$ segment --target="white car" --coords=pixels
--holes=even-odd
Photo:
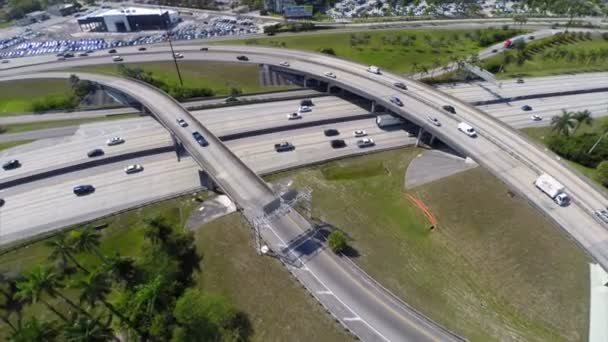
[[[374,146],[375,144],[374,140],[370,138],[364,138],[357,141],[357,146],[360,148],[364,148]]]
[[[179,53],[175,53],[174,56],[176,59],[180,59],[184,57],[183,54]]]
[[[367,136],[367,132],[364,130],[357,130],[353,132],[354,137],[362,137]]]
[[[122,57],[117,55],[118,56],[113,56],[112,59],[114,62],[118,62],[123,61],[123,58]]]
[[[139,172],[143,171],[143,166],[138,164],[134,164],[126,167],[124,170],[126,174],[130,174]]]
[[[427,119],[429,121],[434,125],[437,126],[441,126],[441,124],[437,118],[436,117],[428,116]]]
[[[290,63],[286,61],[283,61],[279,63],[280,66],[289,67],[290,65]]]
[[[188,125],[188,124],[185,120],[181,118],[177,118],[176,121],[179,125],[179,126],[183,127],[187,127]]]
[[[379,68],[376,66],[371,65],[371,66],[368,67],[367,71],[371,73],[379,75],[380,74],[381,74],[380,68]]]
[[[108,138],[107,142],[106,142],[108,146],[112,146],[124,143],[126,141],[121,137],[113,137],[109,139]]]
[[[542,117],[538,115],[535,114],[530,116],[531,120],[536,121],[541,121],[542,119]]]
[[[326,77],[333,78],[334,78],[335,80],[336,76],[333,72],[325,72],[324,74]]]
[[[295,112],[287,114],[288,121],[289,120],[301,119],[302,117],[302,115],[301,114],[297,112]]]
[[[313,110],[308,106],[300,106],[298,110],[299,113],[311,112]]]

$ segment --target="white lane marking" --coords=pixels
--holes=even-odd
[[[362,321],[361,317],[357,317],[359,316],[355,317],[344,317],[343,320],[346,321]]]
[[[328,290],[324,290],[326,291],[316,291],[316,294],[323,295],[333,295],[333,292]]]

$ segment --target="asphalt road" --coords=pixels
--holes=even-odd
[[[543,211],[576,239],[578,243],[604,266],[608,264],[607,250],[608,242],[606,229],[592,216],[592,210],[604,207],[606,202],[603,191],[593,186],[568,167],[507,126],[462,102],[422,84],[403,79],[388,73],[380,76],[367,73],[365,67],[354,63],[309,53],[295,51],[248,47],[248,54],[252,63],[265,63],[277,65],[282,59],[288,59],[293,69],[308,75],[314,75],[353,92],[370,97],[421,125],[447,143],[472,157]],[[222,165],[222,170],[235,167],[237,171],[220,179],[220,184],[243,205],[259,203],[260,195],[254,199],[250,195],[266,193],[265,185],[256,183],[253,175],[243,170],[237,161],[224,150],[218,141],[213,140],[205,155],[191,143],[187,147],[198,161],[213,174],[218,174],[210,165]],[[379,335],[389,340],[418,339],[434,338],[414,328],[420,325],[409,325],[404,331],[402,315],[397,315],[385,305],[377,305],[378,296],[359,298],[352,296],[348,302],[359,315],[352,321],[383,332]],[[333,267],[331,261],[322,261],[326,258],[332,258],[331,254],[320,252],[321,257],[313,257],[319,264],[308,262],[306,268],[315,267],[312,273],[322,274],[324,279],[338,282],[339,291],[332,291],[335,296],[346,299],[350,293],[362,295],[362,283],[351,286],[345,280],[348,276],[343,267]],[[540,172],[550,173],[567,187],[573,198],[573,203],[567,207],[559,207],[531,185]],[[161,115],[175,114],[176,107],[154,94],[149,93],[143,88],[122,80],[113,80],[112,86],[133,95],[139,95],[145,105]],[[183,47],[186,58],[220,59],[229,60],[241,52],[242,47],[213,47],[213,53],[189,52]],[[301,232],[305,225],[298,223],[298,217],[287,216],[281,220],[273,222],[272,229],[277,230],[281,239],[294,229]],[[465,120],[474,126],[480,134],[478,138],[473,139],[459,132],[456,127],[460,120]],[[428,114],[438,116],[444,125],[439,128],[425,124]],[[404,100],[405,106],[400,108],[390,105],[389,96],[399,94]],[[455,107],[458,114],[451,116],[438,108],[447,102]],[[391,87],[396,80],[407,84],[410,90],[404,93]],[[110,82],[106,77],[82,74],[81,78],[89,78],[103,83]],[[41,70],[52,65],[41,65],[17,71],[21,72]],[[327,71],[334,71],[338,79],[328,79],[321,75]],[[165,116],[164,123],[175,131],[180,130]],[[437,329],[422,329],[426,333],[441,334]],[[239,184],[238,192],[230,184]],[[245,179],[252,180],[250,184],[242,184]],[[292,220],[293,224],[282,220]],[[370,305],[369,299],[376,305]]]

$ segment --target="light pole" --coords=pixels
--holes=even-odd
[[[0,199],[0,209],[4,206],[5,202],[5,200],[1,198]],[[0,224],[0,246],[2,241],[3,238],[1,230],[1,221]]]
[[[159,11],[159,15],[164,24],[167,36],[168,41],[170,46],[171,54],[173,60],[175,65],[180,84],[183,88],[183,82],[175,54],[172,44],[168,25],[166,21],[162,18],[162,9],[161,5],[160,0],[159,0],[158,5]]]

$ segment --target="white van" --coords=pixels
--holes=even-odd
[[[368,67],[367,71],[371,73],[378,74],[378,75],[381,74],[380,68],[379,68],[376,66],[374,66],[372,65]]]
[[[473,127],[468,124],[464,122],[462,122],[458,124],[458,129],[464,133],[471,137],[475,137],[477,134]]]

